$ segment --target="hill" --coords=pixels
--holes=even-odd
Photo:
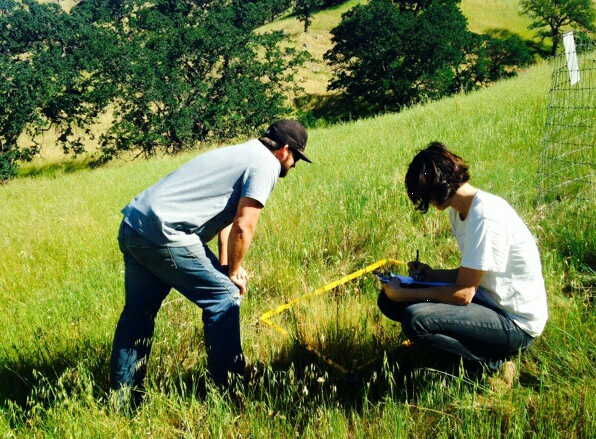
[[[289,34],[294,47],[304,48],[310,52],[313,58],[300,70],[298,78],[307,95],[328,95],[327,86],[332,74],[331,69],[323,59],[323,54],[332,47],[331,35],[330,31],[340,23],[341,15],[357,5],[368,4],[367,0],[350,0],[338,6],[321,11],[314,14],[312,23],[306,34],[304,30],[304,24],[291,15],[261,27],[259,31],[282,30]],[[461,10],[468,20],[468,28],[474,32],[483,33],[492,29],[506,29],[528,39],[532,37],[532,33],[526,29],[530,22],[527,18],[519,14],[519,0],[461,0]]]
[[[122,207],[140,191],[191,158],[192,154],[110,165],[56,177],[22,178],[0,189],[0,219],[4,232],[0,238],[0,297],[6,311],[0,315],[0,433],[22,437],[255,436],[356,437],[589,437],[596,427],[592,414],[596,408],[596,318],[589,284],[581,284],[578,269],[583,262],[574,251],[574,245],[596,248],[595,215],[589,204],[567,199],[553,207],[539,205],[537,171],[550,77],[549,64],[539,64],[486,90],[413,107],[403,112],[310,131],[308,152],[315,164],[300,164],[278,186],[263,214],[246,265],[252,276],[250,290],[242,311],[243,343],[257,374],[240,396],[230,398],[204,388],[205,360],[199,310],[173,291],[159,312],[146,402],[134,416],[114,412],[106,392],[109,355],[114,327],[123,303],[122,264],[115,240]],[[347,378],[310,356],[296,341],[254,324],[265,311],[385,257],[408,260],[418,248],[423,259],[433,265],[456,265],[459,257],[444,213],[430,212],[426,217],[414,212],[403,188],[404,171],[414,152],[432,140],[442,140],[470,163],[473,184],[508,199],[538,238],[548,292],[551,316],[546,331],[520,361],[521,379],[510,389],[493,390],[486,382],[474,383],[422,369],[410,382],[401,381],[400,366],[416,355],[400,346],[399,327],[377,317],[373,283],[354,284],[351,297],[371,319],[352,314],[357,325],[318,334],[354,346],[354,334],[365,339],[371,334],[357,329],[379,325],[389,341],[374,353],[387,356],[372,363],[365,372]],[[340,318],[341,291],[321,308],[311,324]],[[290,318],[279,323],[298,329],[301,322]]]
[[[298,72],[297,81],[304,89],[304,94],[297,105],[306,111],[334,94],[327,91],[327,85],[332,75],[331,67],[323,60],[323,54],[332,47],[330,31],[341,21],[341,15],[356,5],[367,4],[367,0],[350,0],[340,5],[315,13],[312,24],[307,33],[303,33],[303,24],[293,16],[288,16],[261,27],[258,31],[283,30],[290,36],[290,46],[307,50],[313,57]],[[527,29],[528,20],[518,14],[518,0],[462,0],[461,7],[469,22],[469,28],[476,32],[483,32],[495,28],[505,28],[520,34],[525,38],[530,38],[531,34]],[[85,166],[84,159],[70,160],[65,157],[60,147],[56,146],[58,136],[50,130],[42,135],[41,141],[42,147],[41,155],[29,164],[23,164],[21,175],[32,175],[40,173],[68,172]],[[111,113],[107,112],[92,129],[92,133],[102,133],[111,122]],[[72,0],[58,2],[65,10],[70,10],[76,3]],[[92,151],[96,150],[97,140],[87,140],[87,150]],[[296,96],[289,96],[290,101]]]

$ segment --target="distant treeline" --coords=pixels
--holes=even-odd
[[[295,90],[294,74],[309,54],[281,43],[287,38],[283,31],[253,32],[258,27],[290,12],[304,22],[306,32],[314,11],[337,5],[343,0],[82,0],[67,14],[59,5],[31,0],[0,0],[0,183],[16,175],[19,162],[31,159],[41,149],[36,140],[43,131],[55,129],[65,153],[80,154],[86,147],[80,133],[91,137],[90,126],[108,111],[114,118],[110,126],[97,140],[99,150],[94,163],[104,163],[125,150],[147,156],[157,152],[174,153],[209,140],[226,139],[255,132],[276,117],[293,113],[286,98],[288,91]],[[328,117],[328,121],[398,110],[407,105],[479,87],[503,77],[510,76],[533,60],[529,46],[517,35],[504,31],[481,35],[467,31],[467,23],[458,6],[459,0],[374,0],[345,12],[339,25],[332,32],[334,45],[324,56],[335,71],[328,89],[341,91],[340,112]],[[299,112],[298,116],[311,126],[321,114]]]
[[[505,30],[497,31],[490,34],[477,34],[467,30],[467,20],[458,6],[459,0],[413,0],[393,1],[374,0],[364,6],[358,6],[343,15],[341,23],[332,31],[334,46],[324,55],[334,68],[335,77],[328,88],[340,90],[353,101],[349,107],[357,114],[397,111],[403,107],[423,100],[439,98],[456,92],[472,90],[503,77],[515,75],[516,70],[531,63],[533,59],[529,46],[517,35]]]

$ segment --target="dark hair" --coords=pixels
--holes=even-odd
[[[280,142],[274,140],[267,137],[260,137],[258,140],[266,147],[271,151],[278,150],[284,147],[285,145]]]
[[[406,188],[410,199],[419,211],[426,213],[431,202],[440,206],[453,196],[459,187],[470,180],[468,166],[463,162],[462,158],[449,151],[445,145],[439,142],[432,142],[424,149],[419,151],[410,164],[405,179]]]

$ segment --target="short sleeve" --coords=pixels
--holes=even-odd
[[[280,172],[280,164],[276,159],[274,163],[264,160],[260,160],[247,169],[244,175],[241,196],[251,198],[257,200],[264,206],[276,183]]]
[[[509,253],[508,249],[510,244],[508,239],[508,235],[503,225],[491,220],[484,218],[479,218],[467,224],[465,240],[462,252],[461,266],[473,269],[492,272],[502,272],[506,271],[508,257]]]

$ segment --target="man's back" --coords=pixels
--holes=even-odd
[[[279,176],[281,167],[279,162],[268,149],[256,139],[243,144],[221,148],[199,155],[140,194],[122,211],[125,217],[125,221],[139,233],[158,245],[183,246],[209,241],[222,229],[233,221],[239,199],[244,196],[252,198],[264,205]]]

